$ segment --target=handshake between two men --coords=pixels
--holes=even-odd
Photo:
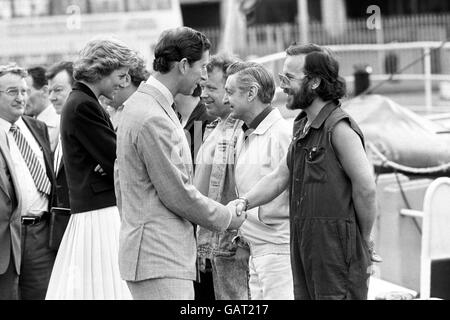
[[[232,215],[232,219],[229,226],[228,225],[228,230],[232,230],[239,229],[239,228],[244,222],[247,218],[248,200],[244,198],[241,198],[231,201],[226,205],[233,214]]]

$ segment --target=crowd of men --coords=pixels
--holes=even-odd
[[[78,61],[62,61],[46,69],[40,65],[26,70],[14,64],[0,66],[0,299],[91,299],[126,298],[127,294],[99,294],[98,287],[107,287],[108,278],[87,278],[80,270],[85,262],[82,256],[65,265],[73,242],[95,247],[91,238],[104,236],[83,230],[94,223],[80,225],[79,216],[114,206],[120,214],[120,232],[107,241],[114,241],[112,259],[105,264],[114,264],[133,299],[175,299],[266,300],[367,299],[371,263],[376,260],[370,235],[376,213],[375,181],[364,148],[364,137],[357,124],[339,105],[346,92],[345,81],[339,76],[339,64],[331,51],[313,44],[293,44],[287,48],[283,71],[278,75],[282,89],[287,96],[287,109],[301,110],[292,128],[273,104],[276,87],[274,77],[264,66],[224,54],[210,55],[210,43],[203,33],[183,27],[164,32],[156,45],[153,69],[150,73],[143,59],[121,44],[104,40],[89,44]],[[60,280],[79,277],[81,288],[63,287]]]

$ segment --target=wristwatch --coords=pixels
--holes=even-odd
[[[239,197],[238,200],[240,200],[244,202],[244,211],[247,211],[249,206],[249,202],[247,198],[243,197]]]

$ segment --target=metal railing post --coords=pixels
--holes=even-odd
[[[305,44],[310,42],[309,41],[309,21],[308,4],[308,0],[297,0],[298,14],[298,24],[299,28],[300,42]]]
[[[432,73],[431,66],[431,51],[430,47],[426,46],[428,47],[424,47],[424,69],[425,101],[426,110],[429,114],[432,110],[432,82],[431,71]]]

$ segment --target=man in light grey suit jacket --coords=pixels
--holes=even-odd
[[[173,108],[173,97],[179,93],[190,95],[201,81],[207,78],[206,66],[209,60],[210,43],[202,33],[186,27],[164,31],[155,49],[155,58],[153,67],[156,72],[146,83],[142,83],[135,94],[130,97],[125,104],[117,135],[117,156],[115,172],[115,182],[117,201],[122,221],[119,242],[119,265],[122,278],[126,280],[134,299],[194,299],[193,281],[196,277],[196,243],[193,223],[215,231],[238,228],[245,220],[245,215],[237,215],[233,204],[224,206],[204,196],[192,185],[193,177],[193,167],[189,145],[179,120]]]
[[[14,169],[7,144],[7,136],[2,132],[0,132],[0,299],[15,300],[19,298],[18,290],[19,286],[19,279],[21,256],[21,210],[20,193],[18,187],[18,182],[14,173]]]
[[[18,181],[15,174],[15,169],[11,158],[7,135],[3,130],[0,130],[0,300],[15,300],[19,299],[19,277],[21,261],[21,212],[22,208],[20,191],[18,187]],[[20,77],[14,73],[20,73],[19,69],[15,70],[0,67],[0,118],[4,114],[10,112],[22,112],[25,106],[24,95],[20,92],[24,88],[10,87],[7,86],[15,79]]]

